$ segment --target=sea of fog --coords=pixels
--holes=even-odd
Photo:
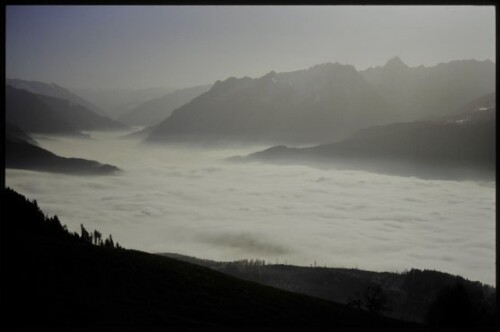
[[[91,133],[92,139],[37,137],[42,146],[62,156],[87,158],[116,165],[124,170],[123,174],[111,176],[76,176],[6,169],[6,185],[36,201],[49,216],[55,214],[73,231],[79,231],[79,225],[84,224],[87,229],[98,229],[106,236],[111,233],[122,246],[150,252],[172,252],[215,260],[229,260],[257,258],[273,263],[277,262],[304,266],[351,267],[369,270],[399,272],[412,268],[440,270],[495,285],[495,182],[486,183],[427,180],[410,177],[389,176],[359,171],[323,170],[305,166],[281,166],[256,163],[232,163],[224,161],[226,157],[253,152],[262,148],[206,150],[174,147],[151,147],[135,141],[118,139],[124,133]]]

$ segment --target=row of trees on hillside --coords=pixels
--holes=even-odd
[[[5,188],[4,194],[4,198],[9,201],[9,207],[4,216],[6,219],[19,220],[23,222],[11,223],[12,231],[18,234],[31,234],[42,235],[63,240],[70,238],[79,240],[89,244],[104,247],[122,249],[118,242],[115,242],[111,234],[106,238],[103,237],[102,233],[96,230],[92,231],[88,231],[81,223],[80,228],[80,235],[76,232],[70,232],[65,224],[63,226],[57,215],[50,217],[44,214],[40,208],[36,200],[30,200],[16,192],[10,188]]]
[[[116,244],[113,239],[111,234],[106,238],[103,241],[103,237],[102,235],[99,231],[95,230],[92,232],[87,231],[83,225],[82,223],[80,226],[81,230],[81,234],[79,236],[76,232],[75,234],[80,237],[79,238],[85,242],[93,245],[106,247],[111,248],[115,248],[120,249],[122,248],[117,241]]]

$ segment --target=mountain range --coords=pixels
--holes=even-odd
[[[36,81],[31,81],[19,79],[10,79],[6,78],[6,85],[19,89],[25,90],[34,94],[36,94],[48,96],[66,100],[74,104],[78,104],[89,110],[90,110],[102,116],[106,116],[106,113],[100,108],[94,104],[76,94],[72,92],[68,89],[54,83],[49,84],[47,83]]]
[[[446,115],[464,104],[481,96],[495,91],[495,64],[489,60],[482,61],[470,60],[457,60],[446,63],[441,63],[432,67],[410,67],[403,63],[399,56],[389,60],[386,65],[368,69],[360,72],[364,78],[375,90],[395,107],[401,115],[401,119],[407,121],[422,120]]]
[[[495,178],[496,165],[495,124],[496,115],[495,94],[490,94],[481,97],[436,120],[394,123],[387,125],[370,127],[360,131],[343,141],[329,144],[322,144],[305,148],[294,148],[283,146],[274,146],[266,150],[254,153],[242,159],[244,160],[257,160],[276,163],[296,163],[320,166],[378,171],[382,173],[419,176],[425,178],[464,179],[482,179],[491,180]],[[239,157],[232,160],[241,160]]]
[[[176,89],[161,87],[157,87],[137,89],[129,88],[96,88],[91,87],[87,88],[70,88],[71,91],[76,94],[98,106],[103,111],[105,115],[113,119],[118,119],[149,100],[159,98],[174,91]]]
[[[296,143],[330,141],[338,139],[352,131],[374,123],[383,123],[395,117],[395,113],[387,102],[375,92],[372,88],[352,66],[331,63],[313,67],[307,70],[279,74],[271,72],[262,77],[254,79],[248,77],[238,78],[231,77],[224,81],[217,81],[209,91],[174,111],[171,116],[157,126],[149,137],[148,141],[197,143],[202,142],[281,142]]]
[[[385,66],[358,71],[353,66],[328,63],[297,71],[282,73],[271,72],[259,78],[229,78],[224,81],[217,81],[210,90],[173,111],[171,116],[152,128],[146,141],[159,143],[174,142],[201,144],[225,143],[308,144],[328,143],[343,140],[362,128],[402,121],[415,121],[448,114],[465,103],[495,91],[495,64],[490,61],[465,60],[439,64],[435,66],[410,68],[397,57],[388,61]]]
[[[5,113],[6,121],[29,133],[59,134],[68,135],[80,135],[81,131],[96,130],[113,130],[127,128],[120,123],[98,114],[82,105],[69,100],[42,94],[32,92],[23,88],[22,89],[7,85],[6,88],[6,104]]]
[[[161,97],[148,100],[119,117],[120,121],[129,125],[144,126],[149,126],[154,125],[164,120],[170,116],[173,110],[178,108],[187,103],[199,95],[209,90],[210,85],[206,85],[202,86],[198,86],[184,89],[176,90]]]
[[[20,129],[10,123],[6,123],[5,142],[5,166],[6,168],[59,173],[79,175],[107,175],[116,173],[121,170],[115,166],[107,164],[103,164],[96,161],[78,158],[68,158],[59,156],[41,147],[39,143],[29,135]]]

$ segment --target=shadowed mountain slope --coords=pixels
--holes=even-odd
[[[430,67],[410,67],[403,63],[400,58],[396,57],[388,61],[385,66],[370,68],[360,72],[367,82],[379,93],[396,107],[401,114],[403,120],[410,121],[423,120],[438,116],[442,116],[470,101],[479,97],[495,91],[495,64],[489,60],[482,61],[472,60],[458,60],[440,64]]]
[[[195,87],[177,90],[164,96],[149,100],[143,103],[120,117],[119,120],[129,125],[148,126],[154,125],[166,119],[171,115],[172,111],[191,101],[192,99],[209,90],[210,85],[204,85]]]
[[[470,103],[439,120],[402,123],[371,127],[361,130],[356,134],[341,142],[305,148],[290,148],[283,146],[276,146],[266,150],[249,155],[246,160],[258,160],[270,162],[327,165],[344,168],[369,170],[396,175],[410,175],[428,178],[457,179],[494,179],[496,167],[495,124],[496,113],[494,95],[490,94]]]
[[[224,81],[217,81],[210,90],[174,111],[171,116],[156,127],[148,139],[149,142],[225,143],[232,142],[292,143],[330,142],[350,134],[356,130],[373,124],[386,123],[397,115],[387,102],[374,91],[353,66],[327,63],[304,70],[286,73],[271,72],[260,78],[229,78]]]
[[[150,100],[162,97],[163,96],[174,91],[174,89],[162,87],[155,87],[151,88],[139,88],[135,89],[131,88],[70,88],[75,93],[101,108],[107,116],[113,119],[117,119],[127,113],[136,108],[140,105]]]
[[[78,104],[85,108],[94,112],[101,115],[105,115],[103,111],[98,107],[94,104],[79,96],[67,89],[54,83],[50,84],[37,81],[30,81],[18,79],[6,79],[6,84],[15,88],[22,89],[35,94],[39,94],[43,95],[57,98],[67,100],[75,104]]]
[[[43,148],[30,136],[18,128],[7,123],[6,127],[5,148],[5,167],[7,168],[70,174],[81,175],[106,175],[118,172],[120,169],[115,166],[100,163],[96,161],[77,158],[69,158],[61,157]]]
[[[267,144],[308,144],[331,143],[347,138],[362,128],[402,121],[416,121],[427,120],[432,117],[445,115],[467,102],[495,91],[495,64],[490,61],[463,60],[440,64],[435,66],[410,68],[397,57],[388,61],[386,65],[358,72],[353,66],[328,63],[315,66],[305,70],[282,73],[271,72],[259,78],[229,78],[224,81],[217,81],[210,90],[175,110],[172,115],[153,129],[146,141],[162,143],[169,142],[200,144],[262,143]]]
[[[6,87],[6,120],[16,126],[29,133],[46,133],[71,135],[78,134],[82,131],[91,130],[100,130],[123,129],[124,125],[105,117],[101,116],[86,108],[80,105],[67,100],[33,93],[23,89],[19,89],[8,85]]]
[[[11,140],[9,141],[18,142],[24,142],[37,146],[39,146],[39,144],[36,140],[26,133],[17,127],[9,123],[6,123],[5,128],[5,138]]]

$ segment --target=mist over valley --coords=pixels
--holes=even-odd
[[[461,275],[494,285],[494,259],[495,195],[494,182],[425,180],[414,177],[391,176],[362,171],[323,169],[297,165],[273,165],[257,163],[234,164],[225,158],[264,149],[258,146],[241,149],[204,149],[181,146],[157,147],[118,138],[122,134],[92,132],[92,139],[66,138],[38,139],[42,146],[62,156],[72,156],[76,150],[80,157],[116,165],[125,171],[119,176],[94,178],[44,173],[6,169],[6,184],[29,197],[35,197],[46,212],[64,218],[70,228],[76,230],[81,223],[114,235],[124,246],[152,252],[176,252],[208,259],[227,260],[260,258],[267,261],[309,266],[314,262],[332,267],[355,267],[379,271],[402,271],[413,267],[435,269]]]
[[[35,329],[77,327],[236,327],[495,327],[496,317],[496,89],[495,6],[472,6],[6,6],[5,151],[5,180],[2,195],[1,271],[6,280],[1,290],[5,325]]]

